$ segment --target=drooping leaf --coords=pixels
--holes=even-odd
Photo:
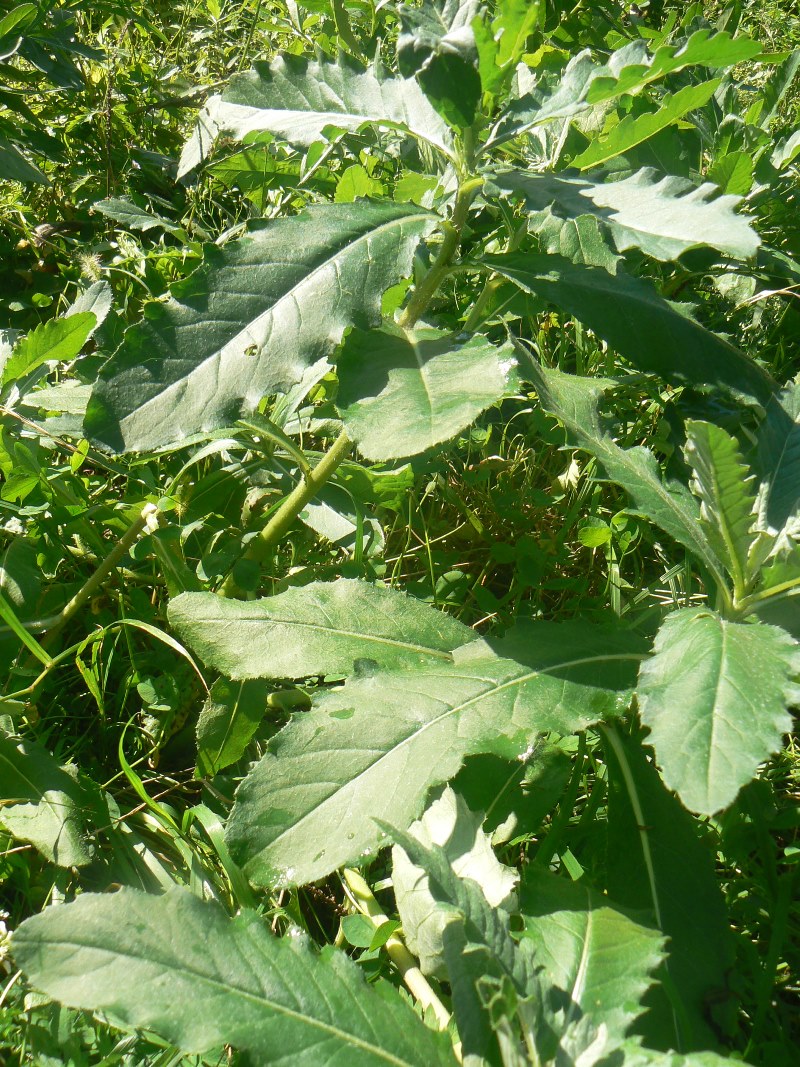
[[[272,936],[262,918],[247,910],[231,920],[217,904],[202,901],[178,887],[159,897],[124,888],[114,895],[83,894],[73,903],[52,907],[24,922],[14,933],[13,948],[16,960],[34,986],[70,1006],[104,1013],[117,1024],[151,1029],[186,1052],[203,1052],[225,1043],[250,1054],[256,1063],[277,1062],[291,1050],[291,1062],[301,1067],[330,1067],[345,1062],[362,1067],[455,1067],[456,1061],[448,1038],[429,1029],[397,994],[381,996],[366,985],[358,968],[340,952],[318,956],[303,938]]]
[[[696,188],[686,179],[675,177],[658,178],[654,170],[644,169],[621,181],[604,182],[569,176],[512,170],[499,173],[489,181],[488,190],[522,195],[529,210],[540,212],[551,206],[565,220],[592,213],[609,228],[619,252],[635,247],[660,260],[675,259],[688,249],[701,245],[708,245],[732,256],[748,258],[756,252],[760,241],[747,220],[732,211],[740,198],[733,196],[710,197],[716,191],[712,185],[704,184]]]
[[[0,824],[14,837],[30,842],[49,860],[63,867],[80,866],[90,862],[93,854],[87,819],[87,798],[76,779],[60,767],[54,757],[39,745],[28,742],[19,745],[0,734]]]
[[[160,228],[171,234],[183,234],[182,228],[171,221],[156,213],[144,209],[128,197],[112,197],[96,202],[93,206],[93,210],[98,212],[131,230],[144,232]]]
[[[355,661],[368,660],[387,669],[451,661],[451,651],[477,636],[467,627],[448,615],[398,591],[354,579],[341,578],[331,583],[316,582],[255,601],[235,601],[207,592],[184,593],[170,602],[168,610],[169,623],[204,662],[235,680],[254,678],[299,678],[314,675],[344,676],[352,672]]]
[[[723,565],[711,548],[700,525],[700,511],[696,501],[685,486],[662,479],[655,456],[645,448],[622,449],[615,442],[602,423],[598,408],[601,396],[610,387],[610,383],[601,379],[581,378],[531,363],[526,372],[536,388],[543,407],[561,420],[575,443],[597,457],[609,478],[624,487],[630,495],[635,507],[693,553],[721,582],[725,581]]]
[[[470,61],[474,59],[475,46],[472,22],[480,8],[479,0],[431,0],[423,5],[402,4],[397,8],[400,26],[397,41],[398,68],[405,77],[411,77],[428,65],[434,56],[444,54],[455,54]]]
[[[31,183],[48,186],[50,185],[50,181],[40,168],[30,161],[20,149],[4,137],[0,136],[0,179],[7,181],[14,181],[22,183]]]
[[[748,573],[748,559],[753,541],[751,530],[755,521],[755,495],[752,491],[753,477],[742,458],[737,441],[723,428],[704,421],[687,420],[685,455],[693,470],[692,488],[701,502],[701,518],[706,535],[719,558],[723,560],[734,579],[735,588],[740,593],[745,591],[750,579]]]
[[[767,403],[765,417],[759,430],[757,460],[761,481],[758,497],[759,528],[778,534],[794,518],[800,518],[800,375]]]
[[[96,325],[95,315],[89,311],[48,320],[36,327],[19,342],[3,367],[2,384],[5,385],[34,371],[48,361],[61,362],[73,359],[77,356]]]
[[[631,634],[582,625],[537,623],[522,627],[492,648],[478,640],[453,652],[454,662],[363,676],[320,698],[313,710],[293,719],[270,743],[269,752],[240,785],[227,830],[230,851],[254,883],[274,885],[302,884],[320,878],[381,844],[376,819],[407,827],[419,814],[429,789],[452,778],[466,755],[480,751],[514,758],[525,752],[539,731],[571,732],[615,713],[641,654],[641,642]]]
[[[606,1027],[610,1036],[620,1038],[625,1034],[633,1020],[644,1010],[640,1003],[643,994],[653,983],[652,973],[664,957],[664,939],[658,930],[643,925],[616,908],[613,902],[581,882],[573,883],[535,866],[527,866],[521,890],[520,907],[524,922],[524,936],[534,942],[536,962],[543,967],[548,981],[568,993],[567,1026],[574,1017],[587,1016],[594,1025]]]
[[[675,123],[689,112],[705,105],[712,97],[721,84],[720,78],[693,85],[688,85],[672,94],[667,94],[661,99],[657,110],[634,116],[627,116],[606,135],[591,143],[588,148],[572,161],[574,166],[582,170],[599,166],[634,147]]]
[[[283,54],[270,63],[259,63],[250,71],[233,77],[222,95],[211,97],[199,117],[195,131],[183,150],[178,171],[179,178],[196,167],[205,159],[218,136],[227,136],[239,140],[257,131],[268,131],[297,146],[307,146],[320,139],[327,127],[354,132],[369,124],[400,130],[428,142],[448,157],[452,155],[452,136],[446,124],[435,111],[414,79],[388,76],[377,66],[366,68],[342,52],[336,62]]]
[[[336,402],[347,430],[365,457],[374,460],[387,460],[414,455],[451,438],[471,424],[478,415],[514,387],[516,359],[512,345],[495,346],[482,337],[473,337],[463,342],[442,331],[426,328],[407,330],[388,325],[379,331],[352,330],[346,337],[336,364],[340,383]]]
[[[201,711],[197,724],[197,777],[211,777],[240,758],[261,723],[265,713],[268,688],[265,682],[257,679],[235,682],[220,677],[213,685]]]
[[[726,340],[707,330],[692,317],[688,308],[665,300],[650,281],[628,275],[617,265],[614,271],[572,262],[555,254],[484,255],[482,262],[526,291],[548,300],[581,321],[636,367],[665,377],[703,385],[714,384],[724,386],[741,395],[766,404],[776,385],[765,370]]]
[[[420,820],[412,824],[408,832],[428,848],[433,843],[441,848],[457,877],[470,879],[479,885],[489,905],[512,911],[514,890],[518,876],[516,871],[500,863],[492,850],[490,837],[481,830],[482,816],[470,811],[463,799],[448,787],[426,810]],[[443,938],[447,917],[432,895],[425,872],[413,864],[400,846],[395,846],[393,853],[392,879],[396,901],[407,945],[425,973],[446,977]]]
[[[667,616],[657,635],[653,657],[642,664],[638,689],[642,722],[651,729],[650,738],[666,784],[677,792],[689,810],[710,815],[730,805],[741,787],[754,776],[759,764],[780,747],[782,735],[792,725],[786,706],[790,698],[799,694],[791,681],[793,673],[800,671],[800,645],[778,627],[728,621],[706,608],[684,608]]]
[[[382,292],[409,272],[415,245],[435,225],[436,217],[414,205],[363,202],[312,207],[298,216],[274,221],[242,239],[221,247],[207,246],[203,267],[175,287],[169,302],[147,304],[144,322],[127,331],[123,344],[105,366],[87,411],[86,434],[118,452],[155,449],[236,421],[242,411],[251,411],[264,394],[286,388],[301,378],[304,369],[332,351],[347,325],[379,319]]]

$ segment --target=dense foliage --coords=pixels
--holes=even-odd
[[[0,291],[0,659],[0,1059],[11,1064],[575,1065],[795,1064],[800,1046],[800,768],[790,730],[800,695],[800,367],[797,352],[800,251],[798,90],[800,19],[789,5],[447,0],[182,3],[34,2],[8,8],[0,20],[0,231],[5,281]]]

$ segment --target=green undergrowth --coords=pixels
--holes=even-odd
[[[12,1065],[375,1065],[497,1067],[792,1066],[800,1048],[800,757],[792,729],[800,695],[800,477],[798,15],[792,4],[720,4],[326,0],[224,4],[36,0],[0,14],[0,1062]]]

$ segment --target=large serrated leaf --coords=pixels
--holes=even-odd
[[[618,446],[603,425],[597,408],[602,394],[612,387],[612,383],[601,379],[581,378],[531,363],[527,372],[537,390],[542,406],[561,420],[575,443],[597,457],[609,478],[621,485],[627,490],[637,508],[701,560],[722,584],[726,580],[721,562],[711,548],[699,523],[700,511],[697,503],[684,485],[662,480],[655,456],[642,446],[624,450]]]
[[[606,182],[573,176],[507,170],[489,179],[488,190],[522,195],[529,210],[539,212],[553,206],[554,213],[567,220],[591,213],[608,226],[619,252],[635,247],[660,260],[675,259],[690,248],[706,244],[732,256],[747,258],[755,254],[760,240],[745,217],[734,214],[733,207],[741,201],[735,196],[710,197],[718,191],[713,185],[704,184],[696,188],[683,177],[658,177],[653,169],[643,169],[623,180]]]
[[[344,1063],[366,1067],[456,1067],[449,1039],[430,1030],[396,994],[381,996],[367,986],[358,969],[341,952],[318,957],[304,939],[272,937],[262,918],[248,911],[231,920],[217,904],[203,902],[184,889],[175,888],[160,897],[125,889],[113,895],[84,894],[74,903],[52,907],[21,924],[13,936],[14,958],[35,986],[68,1005],[106,1014],[117,1024],[150,1028],[186,1052],[202,1052],[226,1043],[250,1054],[257,1063],[279,1063],[291,1049],[291,1062],[298,1067],[331,1067]]]
[[[631,1023],[644,1009],[640,1003],[643,994],[653,983],[652,972],[664,958],[665,940],[659,931],[643,925],[621,911],[606,897],[580,882],[575,884],[534,866],[528,866],[519,898],[527,937],[535,944],[535,959],[543,968],[548,981],[569,994],[568,1018],[588,1016],[594,1025],[605,1025],[610,1036],[620,1038],[625,1034]]]
[[[633,1030],[656,1048],[688,1050],[715,1047],[718,1040],[708,1020],[708,1002],[714,997],[721,1020],[730,1001],[728,977],[735,956],[726,905],[716,876],[714,844],[698,838],[698,823],[668,791],[642,745],[612,727],[605,734],[604,752],[608,769],[609,795],[606,871],[608,895],[621,906],[651,916],[657,928],[669,938],[668,957],[663,966],[667,981],[654,986],[644,998],[649,1012],[634,1024]]]
[[[97,319],[92,312],[87,311],[49,320],[35,328],[17,344],[2,370],[2,385],[7,384],[30,373],[49,361],[67,361],[76,357],[97,324]]]
[[[574,166],[582,170],[601,165],[641,143],[675,123],[689,112],[705,105],[712,97],[721,84],[721,78],[694,85],[689,85],[672,94],[667,94],[659,103],[658,110],[635,116],[627,116],[606,135],[593,142],[587,149],[572,161]]]
[[[752,491],[753,477],[742,458],[738,443],[725,429],[704,421],[690,420],[686,424],[687,439],[684,452],[687,460],[693,470],[692,488],[701,502],[701,517],[706,535],[720,559],[724,560],[733,579],[736,592],[741,595],[745,592],[749,581],[748,559],[753,541],[751,530],[755,521],[755,495]]]
[[[778,534],[794,519],[800,523],[800,375],[767,404],[765,417],[759,430],[757,460],[761,481],[758,497],[759,528]]]
[[[283,54],[271,63],[256,64],[251,71],[234,76],[221,96],[212,97],[200,115],[194,133],[184,148],[179,167],[179,177],[195,168],[208,154],[215,140],[222,135],[239,139],[258,131],[268,131],[297,146],[307,146],[320,139],[327,126],[353,132],[368,124],[398,129],[426,141],[450,158],[453,150],[452,136],[446,124],[435,111],[414,79],[388,76],[377,66],[365,68],[343,53],[336,62]]]
[[[515,386],[516,355],[511,345],[495,346],[482,336],[460,341],[444,331],[427,328],[405,330],[388,325],[379,331],[350,331],[336,360],[340,385],[336,402],[347,430],[365,457],[376,461],[411,456],[450,439],[471,424],[479,414]]]
[[[638,689],[642,721],[651,729],[651,741],[666,784],[679,793],[685,805],[694,812],[710,815],[728,806],[766,758],[780,748],[782,735],[792,723],[785,705],[797,691],[790,680],[800,669],[800,645],[781,629],[771,626],[727,621],[706,608],[686,608],[670,614],[661,626],[655,641],[654,656],[642,664]]]
[[[411,77],[427,65],[434,56],[445,54],[457,55],[473,61],[475,49],[474,34],[471,25],[480,8],[480,0],[428,0],[422,5],[401,4],[398,8],[400,27],[397,40],[397,56],[399,69],[404,76]]]
[[[375,819],[406,828],[418,816],[429,788],[450,780],[467,754],[492,751],[512,759],[525,751],[539,731],[570,732],[614,714],[641,656],[641,642],[631,634],[577,624],[537,623],[522,627],[492,649],[480,640],[455,651],[453,663],[376,674],[355,680],[321,698],[311,711],[293,719],[270,743],[270,750],[240,786],[228,827],[228,843],[237,861],[256,884],[290,885],[310,882],[367,853],[382,842]]]
[[[207,592],[185,592],[170,602],[168,612],[170,624],[185,642],[193,648],[204,662],[235,680],[254,678],[299,678],[314,675],[344,676],[351,673],[356,660],[369,660],[386,669],[449,661],[451,651],[473,639],[476,634],[457,620],[401,592],[357,580],[341,578],[331,583],[316,582],[256,601],[235,601]]]
[[[92,395],[85,422],[86,435],[117,451],[154,450],[236,421],[242,411],[252,411],[264,394],[288,388],[300,379],[305,369],[332,351],[346,327],[358,320],[364,326],[379,319],[382,292],[409,272],[415,245],[435,225],[437,217],[413,205],[367,202],[312,207],[296,217],[277,220],[226,247],[207,247],[203,266],[175,288],[169,302],[147,304],[144,322],[127,331],[123,344],[105,366]]]
[[[556,254],[484,255],[482,262],[526,291],[553,303],[581,321],[637,368],[667,377],[700,385],[719,384],[742,396],[766,403],[776,387],[768,373],[729,342],[706,329],[695,320],[686,306],[672,303],[663,298],[650,281],[628,275],[617,265],[614,271],[572,262]]]

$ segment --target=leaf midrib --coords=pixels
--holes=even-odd
[[[227,993],[232,996],[237,996],[311,1027],[338,1038],[345,1043],[376,1055],[395,1067],[419,1067],[412,1061],[399,1058],[379,1047],[312,1016],[303,1014],[264,996],[259,996],[237,986],[233,986],[184,964],[177,966],[172,962],[163,966]],[[144,955],[137,954],[129,950],[110,949],[60,938],[55,944],[77,951],[81,949],[105,953],[115,959],[119,957],[138,962],[158,966],[160,962]],[[32,945],[41,952],[54,945],[52,940],[34,938],[28,935],[24,940],[28,945]],[[348,988],[348,993],[352,998],[352,990]]]

